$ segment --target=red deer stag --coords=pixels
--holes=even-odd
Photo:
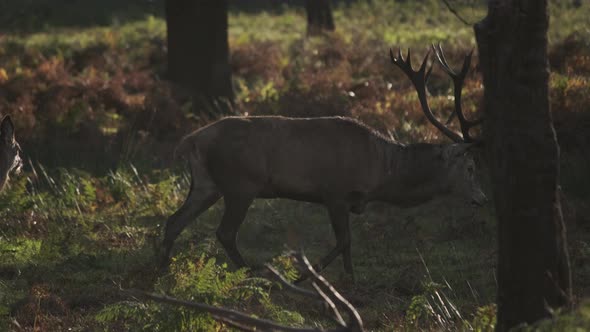
[[[436,119],[428,105],[426,94],[426,84],[431,68],[426,72],[427,54],[418,72],[412,69],[409,53],[406,60],[400,55],[396,58],[391,54],[392,62],[408,75],[418,92],[420,103],[428,119],[456,144],[418,144],[404,145],[391,141],[356,120],[343,117],[291,118],[275,116],[228,117],[200,129],[185,137],[177,148],[177,153],[188,159],[192,178],[190,191],[183,205],[167,220],[160,267],[166,268],[174,240],[187,225],[224,196],[225,210],[216,234],[230,259],[239,267],[248,266],[236,246],[237,232],[255,198],[284,198],[322,204],[326,207],[337,241],[336,246],[319,263],[316,269],[321,270],[342,253],[345,272],[353,274],[349,212],[361,213],[369,201],[382,201],[401,206],[409,206],[421,204],[437,196],[453,194],[464,196],[471,203],[483,204],[486,199],[474,177],[474,162],[468,151],[473,144],[468,128],[474,124],[465,120],[460,107],[460,96],[463,80],[469,68],[471,54],[466,56],[462,70],[458,75],[450,69],[440,48],[433,47],[437,58],[444,69],[454,79],[456,91],[456,113],[461,125],[463,137],[446,127]]]
[[[0,126],[0,191],[3,189],[9,178],[9,175],[12,170],[19,172],[22,165],[22,161],[20,155],[21,150],[19,145],[15,139],[13,123],[8,115],[2,119]]]

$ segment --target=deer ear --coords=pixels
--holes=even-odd
[[[0,138],[3,142],[11,144],[14,143],[15,138],[14,133],[14,127],[12,122],[10,116],[6,115],[3,119],[1,124],[0,125]]]
[[[446,147],[443,151],[443,158],[446,160],[450,160],[458,157],[463,155],[473,148],[476,145],[473,143],[456,143],[446,146]]]
[[[459,143],[458,145],[457,143],[457,147],[455,150],[456,155],[462,155],[468,152],[474,148],[475,146],[476,148],[476,143]]]

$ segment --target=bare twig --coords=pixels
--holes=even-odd
[[[336,306],[329,296],[325,294],[317,284],[313,283],[312,285],[316,291],[315,293],[311,291],[301,287],[299,287],[289,282],[273,267],[269,264],[265,264],[267,268],[275,278],[278,281],[288,289],[296,293],[309,297],[321,300],[323,300],[324,304],[328,306],[333,314],[333,318],[337,324],[344,327],[347,326]],[[295,256],[295,252],[292,252],[291,255]]]
[[[466,25],[471,26],[474,24],[472,23],[470,23],[461,16],[454,7],[452,7],[448,1],[449,0],[442,0],[443,4],[444,3],[451,13],[453,13],[460,21]]]
[[[282,285],[288,289],[296,293],[309,297],[315,298],[321,301],[322,297],[320,295],[304,288],[296,286],[288,281],[273,267],[269,263],[264,266],[270,271],[272,276]]]
[[[337,305],[339,305],[346,310],[349,320],[347,325],[350,331],[364,331],[362,320],[360,316],[352,304],[345,299],[324,277],[318,274],[305,256],[299,253],[295,257],[303,266],[311,276],[314,283],[317,283],[324,293],[328,294],[333,302]]]
[[[320,295],[331,310],[337,323],[341,326],[346,326],[346,324],[335,304],[328,295],[324,293],[321,289],[316,283],[312,283],[312,285],[319,295]]]

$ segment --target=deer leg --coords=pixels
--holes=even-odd
[[[351,255],[351,238],[349,220],[349,208],[347,204],[329,204],[328,209],[329,215],[334,232],[336,237],[337,243],[334,249],[327,254],[320,262],[317,266],[317,270],[320,271],[332,262],[339,254],[343,255],[344,270],[348,273],[353,274]]]
[[[175,240],[185,227],[193,220],[194,220],[216,202],[217,202],[222,195],[213,187],[201,187],[195,188],[191,184],[191,189],[187,198],[183,204],[166,222],[165,233],[163,244],[163,249],[161,257],[160,267],[164,269],[168,266],[170,254]]]
[[[239,195],[224,195],[225,209],[221,223],[216,232],[217,237],[224,248],[229,258],[239,267],[244,267],[248,266],[238,250],[236,241],[238,230],[245,218],[247,211],[253,200],[253,196]]]

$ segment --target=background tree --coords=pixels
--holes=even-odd
[[[498,303],[497,330],[504,331],[523,322],[529,323],[551,316],[551,308],[567,306],[571,298],[571,285],[565,231],[558,194],[559,162],[559,150],[549,105],[547,43],[548,15],[547,0],[491,0],[488,5],[488,16],[475,26],[476,35],[485,87],[485,142],[489,158],[492,184],[498,220]]]
[[[188,89],[194,94],[196,101],[196,107],[206,105],[219,105],[219,101],[232,101],[234,96],[231,81],[231,69],[229,63],[228,28],[228,0],[166,0],[165,5],[167,29],[168,61],[168,75],[169,79]]]
[[[333,18],[331,5],[330,0],[306,0],[305,6],[306,10],[307,18],[307,35],[316,35],[320,33],[325,30],[332,31],[335,29]]]

